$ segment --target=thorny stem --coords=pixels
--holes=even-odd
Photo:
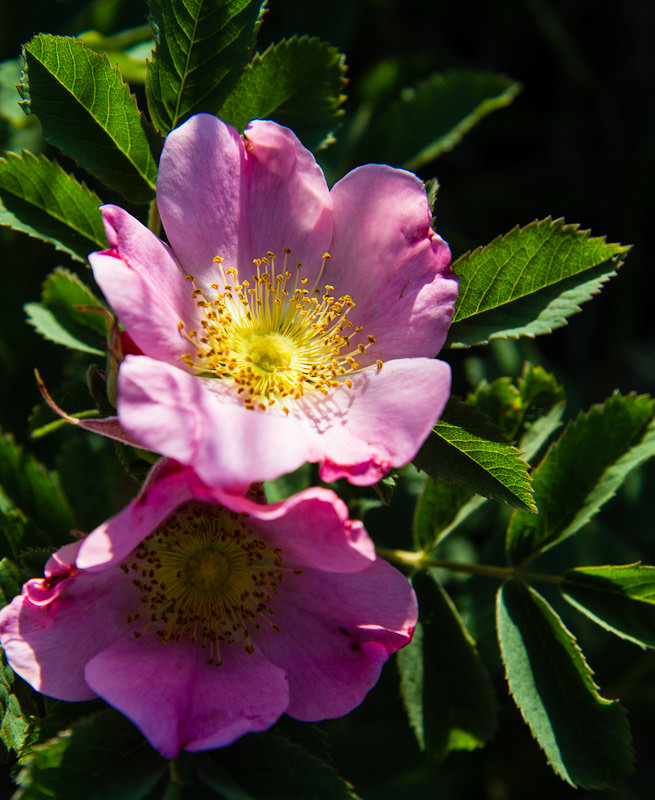
[[[496,578],[500,580],[509,580],[518,579],[533,582],[562,583],[563,576],[523,572],[520,567],[507,567],[479,564],[469,564],[431,558],[419,552],[381,548],[377,550],[379,555],[388,560],[417,569],[438,568],[455,572]]]

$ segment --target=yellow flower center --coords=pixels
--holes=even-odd
[[[240,643],[249,654],[254,652],[249,634],[264,622],[277,632],[279,628],[273,622],[274,611],[271,602],[284,578],[284,573],[300,574],[300,570],[283,568],[281,551],[255,535],[245,524],[244,516],[220,508],[190,502],[181,508],[142,542],[127,562],[121,565],[124,572],[133,575],[133,583],[140,591],[140,609],[125,620],[136,627],[133,635],[138,638],[151,627],[163,643],[185,639],[199,644],[208,651],[207,664],[221,665],[221,645]]]
[[[372,335],[364,335],[362,327],[354,325],[347,317],[356,304],[348,294],[335,298],[333,286],[326,284],[320,290],[319,283],[330,254],[325,253],[315,286],[311,290],[306,287],[307,279],[300,277],[302,265],[289,266],[290,250],[285,249],[282,269],[277,271],[275,254],[269,252],[261,259],[254,259],[255,270],[249,279],[240,280],[237,268],[223,268],[221,256],[214,259],[223,282],[210,285],[216,296],[208,298],[203,289],[197,287],[193,275],[186,276],[193,286],[192,296],[201,315],[200,330],[187,330],[182,320],[178,324],[180,331],[193,345],[193,351],[182,357],[190,369],[199,375],[231,380],[248,408],[265,408],[278,402],[285,413],[289,413],[289,404],[314,390],[327,395],[331,388],[344,384],[350,389],[353,383],[349,376],[361,368],[357,360],[376,341]],[[381,369],[383,361],[377,360],[377,368]]]

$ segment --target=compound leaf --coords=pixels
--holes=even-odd
[[[499,642],[510,690],[517,705],[555,772],[572,785],[590,789],[613,785],[633,768],[633,760],[630,732],[625,711],[618,703],[601,696],[593,680],[592,673],[574,638],[557,615],[541,596],[529,587],[511,582],[504,585],[497,594],[497,625]]]
[[[629,473],[655,454],[655,400],[647,396],[628,395],[624,397],[617,392],[602,405],[595,406],[567,426],[559,440],[553,444],[533,473],[535,497],[540,513],[537,517],[518,511],[513,515],[507,534],[507,548],[512,563],[519,563],[576,532],[587,523],[614,494]]]
[[[619,566],[579,567],[567,571],[560,586],[561,593],[569,602],[602,627],[617,635],[643,647],[655,648],[655,567],[636,563]]]
[[[605,282],[615,275],[630,247],[617,244],[607,244],[604,237],[591,237],[589,231],[580,231],[577,225],[566,224],[562,219],[535,221],[523,228],[516,227],[486,246],[464,254],[452,265],[460,280],[460,289],[448,341],[449,347],[467,347],[486,343],[491,340],[544,334],[564,325],[570,316],[580,311],[580,305],[599,292]]]

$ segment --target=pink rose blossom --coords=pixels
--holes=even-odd
[[[44,578],[27,581],[21,594],[0,612],[0,639],[11,667],[38,691],[61,700],[82,701],[99,696],[130,718],[162,755],[171,759],[182,749],[194,751],[225,746],[244,734],[269,728],[284,712],[300,720],[311,721],[340,716],[357,706],[375,683],[389,654],[409,643],[418,614],[414,595],[404,575],[376,557],[373,545],[361,523],[348,520],[346,507],[330,490],[311,488],[273,506],[204,486],[191,470],[163,460],[155,467],[142,493],[122,511],[83,539],[64,546],[47,561]]]
[[[119,437],[191,466],[206,483],[241,489],[253,481],[273,479],[309,461],[321,463],[321,477],[328,482],[341,477],[365,486],[413,457],[443,409],[450,390],[450,367],[433,358],[444,344],[458,290],[447,244],[430,228],[430,210],[422,182],[412,173],[380,165],[366,165],[352,171],[329,190],[320,167],[291,131],[270,121],[252,121],[242,136],[212,115],[198,114],[168,135],[162,154],[157,191],[158,208],[170,247],[119,206],[102,207],[110,249],[90,255],[95,278],[141,355],[128,355],[119,369],[118,420],[80,424]]]

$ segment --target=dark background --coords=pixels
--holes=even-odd
[[[503,73],[521,82],[525,88],[512,105],[483,120],[459,145],[420,173],[423,178],[437,176],[441,185],[437,207],[438,231],[452,244],[455,255],[533,219],[553,215],[634,247],[623,269],[598,298],[552,336],[477,353],[446,355],[455,367],[457,391],[465,393],[472,363],[482,359],[482,374],[518,373],[523,358],[541,361],[565,384],[569,398],[568,415],[604,400],[617,386],[623,392],[655,392],[655,332],[653,324],[653,281],[652,202],[655,121],[653,35],[655,13],[649,0],[609,3],[586,0],[473,1],[333,0],[323,5],[291,0],[272,0],[260,34],[259,48],[297,32],[318,35],[346,52],[350,78],[348,110],[365,98],[366,77],[380,61],[388,61],[395,76],[389,96],[429,74],[457,66]],[[345,720],[328,726],[337,763],[367,800],[442,798],[587,798],[590,793],[572,789],[554,777],[506,694],[500,668],[496,668],[502,720],[496,741],[481,752],[455,754],[442,765],[424,764],[402,719],[392,667],[366,704]],[[39,400],[31,372],[35,365],[52,374],[79,369],[68,353],[42,341],[24,322],[22,304],[38,299],[40,284],[52,267],[66,260],[47,246],[1,228],[2,270],[0,349],[0,425],[28,443],[28,411]],[[622,696],[629,711],[636,743],[637,773],[617,791],[594,793],[597,797],[641,800],[653,796],[654,773],[652,751],[655,728],[654,656],[590,630],[586,631],[585,650],[606,696]],[[109,33],[144,22],[144,7],[133,0],[89,3],[45,0],[11,4],[3,0],[0,24],[0,60],[18,57],[21,44],[39,30],[71,35],[92,27]],[[597,527],[600,538],[628,540],[646,563],[655,563],[654,527],[647,501],[655,473],[651,462],[610,507]],[[48,463],[55,444],[27,445]],[[400,779],[396,768],[402,758],[408,766]]]

